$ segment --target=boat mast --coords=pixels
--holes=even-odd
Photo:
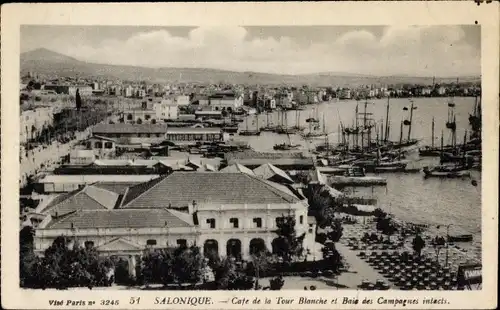
[[[411,100],[410,117],[410,122],[408,132],[407,140],[409,143],[411,135],[412,121],[414,105],[413,100]]]
[[[431,147],[434,148],[434,132],[435,128],[434,117],[432,119],[432,138]]]
[[[403,133],[403,121],[401,121],[400,130],[400,137],[399,142],[400,146],[402,145]],[[401,158],[401,150],[400,148],[398,155],[399,161]]]
[[[358,147],[359,141],[358,133],[359,135],[358,126],[358,119],[359,103],[357,102],[355,110],[355,135],[353,137],[353,144],[355,143],[355,146]],[[355,138],[355,141],[354,140]]]
[[[256,114],[256,130],[258,133],[259,129],[259,114]]]
[[[389,109],[390,95],[388,95],[387,100],[386,117],[385,125],[384,142],[386,142],[388,141],[389,129]]]

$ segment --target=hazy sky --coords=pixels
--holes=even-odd
[[[86,61],[100,63],[154,67],[199,67],[243,71],[295,74],[319,72],[342,72],[380,75],[459,76],[480,74],[480,26],[430,26],[407,27],[363,26],[359,27],[343,26],[329,26],[239,27],[235,26],[219,27],[142,27],[120,26],[21,26],[21,52],[43,47]]]

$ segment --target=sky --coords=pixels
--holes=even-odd
[[[330,72],[376,75],[380,76],[395,75],[451,77],[460,76],[480,75],[480,25],[424,26],[270,26],[261,27],[255,26],[183,27],[99,26],[30,26],[21,26],[21,52],[43,47],[88,62],[107,64],[158,67],[208,68],[237,71],[247,71],[284,74],[300,74]]]

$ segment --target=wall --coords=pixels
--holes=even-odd
[[[147,240],[152,239],[157,241],[155,248],[165,248],[167,245],[172,246],[176,246],[178,239],[186,239],[189,245],[194,245],[196,241],[196,231],[192,228],[147,228],[135,229],[117,228],[115,229],[103,228],[97,229],[52,229],[48,230],[44,229],[40,229],[36,230],[35,241],[35,251],[42,251],[49,247],[58,236],[68,236],[75,237],[82,246],[87,241],[93,241],[95,247],[101,246],[117,238],[122,238],[140,246],[145,249],[147,245]]]
[[[276,223],[276,219],[285,215],[290,211],[296,220],[296,230],[298,235],[308,231],[307,214],[307,205],[301,202],[294,204],[252,205],[247,204],[243,205],[217,205],[201,204],[197,206],[200,236],[198,242],[202,249],[206,240],[217,240],[219,255],[226,256],[226,248],[227,242],[231,239],[237,239],[241,241],[243,258],[248,258],[250,249],[250,241],[255,238],[260,238],[264,241],[268,250],[272,251],[272,242],[277,236],[274,232],[277,228]],[[257,228],[253,220],[255,218],[261,218],[262,222],[262,228]],[[233,228],[233,224],[230,221],[231,218],[237,218],[239,223],[238,228]],[[214,217],[216,222],[214,228],[210,228],[210,224],[206,220]],[[310,238],[304,239],[304,248],[310,242]],[[303,220],[301,225],[300,220],[301,215]]]

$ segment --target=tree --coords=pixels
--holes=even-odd
[[[142,119],[140,118],[138,118],[136,123],[138,124],[142,124]]]
[[[111,266],[108,260],[99,259],[97,252],[93,247],[82,248],[75,239],[70,239],[62,236],[55,239],[52,245],[46,249],[43,259],[36,259],[27,271],[27,275],[21,282],[25,287],[44,288],[57,288],[62,289],[70,287],[81,287],[85,286],[91,288],[94,286],[108,285],[106,274]],[[26,262],[27,257],[23,256],[22,261]],[[24,232],[22,236],[27,236]]]
[[[273,290],[281,290],[285,282],[282,276],[281,275],[276,277],[275,277],[270,280],[270,289]]]
[[[79,88],[78,90],[77,88],[75,97],[76,107],[77,111],[80,111],[82,106],[82,100],[79,92]]]
[[[238,266],[235,262],[234,258],[224,258],[219,260],[217,265],[213,267],[215,278],[216,286],[218,290],[249,290],[254,288],[254,282],[253,278],[246,275],[241,266]]]
[[[200,282],[203,277],[204,260],[198,247],[184,247],[150,250],[146,250],[142,258],[141,271],[141,275],[145,284],[156,283],[161,283],[165,285],[174,283],[181,284],[189,283],[192,284]]]
[[[420,257],[422,249],[425,247],[425,242],[420,235],[421,234],[417,234],[414,238],[412,242],[412,248]]]
[[[251,260],[256,280],[255,281],[255,288],[257,291],[260,287],[259,282],[261,272],[265,272],[269,267],[269,253],[265,252],[258,252],[258,253],[251,255]]]
[[[296,259],[302,255],[304,251],[303,245],[303,241],[305,237],[305,233],[299,236],[298,237],[295,229],[296,221],[294,217],[290,215],[284,216],[277,222],[277,230],[275,231],[278,236],[276,243],[278,256],[282,258],[284,262],[289,263]]]

